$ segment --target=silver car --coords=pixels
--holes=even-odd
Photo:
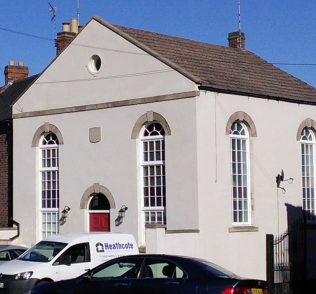
[[[4,261],[5,262],[15,259],[29,248],[17,245],[0,245],[0,263],[1,265]]]

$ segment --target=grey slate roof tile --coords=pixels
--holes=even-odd
[[[208,87],[219,91],[237,93],[245,95],[284,100],[288,100],[300,103],[316,103],[316,89],[304,82],[294,77],[252,53],[246,50],[208,44],[181,38],[163,35],[159,34],[120,26],[116,26],[115,28],[129,36],[140,44],[144,45],[154,51],[159,56],[170,61],[177,66],[197,78],[202,86]]]
[[[14,81],[12,84],[4,88],[2,92],[0,92],[0,121],[2,121],[7,120],[12,118],[12,106],[18,99],[31,85],[36,79],[39,75],[35,75],[27,78]]]

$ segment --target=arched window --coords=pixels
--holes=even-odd
[[[44,133],[40,139],[39,145],[40,157],[40,173],[41,209],[41,231],[43,239],[55,234],[58,234],[59,230],[59,160],[59,143],[56,135],[51,132],[47,132],[49,133]]]
[[[315,156],[314,158],[315,150],[315,135],[311,128],[306,127],[302,130],[300,139],[301,145],[301,149],[302,171],[302,178],[303,208],[307,213],[307,220],[311,222],[315,222],[316,218],[315,214],[315,162],[314,164]]]
[[[94,195],[90,202],[89,206],[89,210],[99,211],[100,210],[104,210],[109,211],[110,209],[110,205],[108,200],[103,194],[97,193],[99,194]]]
[[[154,122],[146,125],[142,129],[140,138],[141,140],[142,158],[141,162],[143,185],[143,211],[145,224],[166,224],[166,213],[165,215],[166,200],[165,165],[165,131],[161,124]]]
[[[251,223],[251,201],[250,178],[250,167],[249,144],[249,135],[248,130],[246,125],[236,120],[232,125],[230,130],[231,144],[231,154],[232,176],[232,216],[234,225],[246,225]]]

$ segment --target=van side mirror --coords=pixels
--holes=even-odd
[[[61,256],[60,263],[60,264],[70,266],[71,264],[71,255],[66,254],[66,255]]]

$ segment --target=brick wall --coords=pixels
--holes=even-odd
[[[11,168],[12,156],[11,158],[12,150],[12,144],[10,126],[6,123],[1,125],[0,126],[0,227],[7,227],[11,224],[9,220],[12,216],[12,191],[11,187],[12,183],[11,178],[12,180],[12,172]]]

